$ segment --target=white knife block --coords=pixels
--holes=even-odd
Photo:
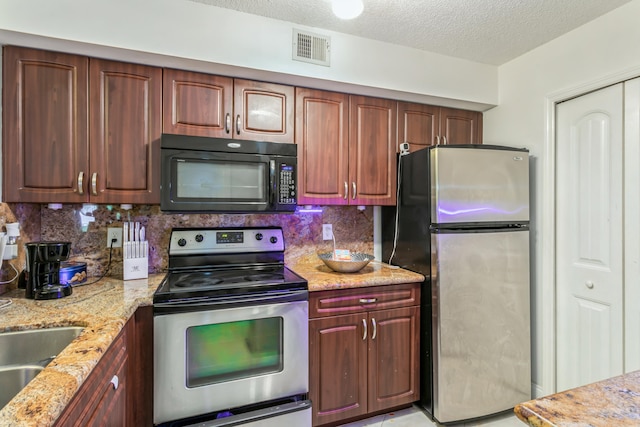
[[[148,278],[148,253],[145,253],[143,257],[133,258],[127,258],[123,259],[123,280],[131,280],[135,279]]]

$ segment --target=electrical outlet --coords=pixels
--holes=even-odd
[[[322,230],[323,240],[332,240],[333,238],[332,224],[323,224],[322,226]]]
[[[123,231],[122,233],[122,228],[118,227],[108,227],[107,236],[107,248],[111,247],[112,241],[114,239],[117,241],[113,242],[113,248],[123,247],[122,246],[122,237]]]

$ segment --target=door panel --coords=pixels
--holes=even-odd
[[[640,165],[640,79],[636,78],[625,83],[625,137],[624,158],[625,182],[630,184],[625,186],[624,204],[625,208],[624,242],[625,262],[625,283],[624,287],[625,303],[624,311],[625,315],[625,372],[640,370],[640,279],[640,220],[640,169],[637,165]]]
[[[77,177],[81,171],[88,177],[88,79],[88,59],[84,57],[10,46],[4,48],[3,105],[3,143],[4,163],[13,167],[4,167],[4,187],[3,202],[68,202],[80,203],[88,200],[86,193],[82,194],[78,191]]]
[[[90,62],[90,90],[92,94],[90,111],[91,147],[91,173],[97,173],[97,195],[92,193],[94,203],[106,203],[113,199],[121,203],[159,204],[159,146],[162,129],[162,69],[154,67],[93,59]]]
[[[563,390],[621,374],[623,370],[623,261],[622,243],[623,212],[622,176],[623,84],[618,84],[557,105],[557,217],[556,234],[557,322],[557,390]]]

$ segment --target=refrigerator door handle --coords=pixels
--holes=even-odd
[[[362,319],[363,329],[363,335],[362,340],[365,341],[367,337],[367,324],[366,319]]]

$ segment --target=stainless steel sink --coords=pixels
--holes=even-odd
[[[35,365],[28,365],[23,366],[18,366],[0,367],[0,409],[6,405],[16,395],[42,370],[45,369],[41,366]]]
[[[57,327],[51,328],[29,330],[0,333],[0,409],[4,406],[23,388],[53,359],[82,332],[83,327]]]
[[[0,333],[0,367],[8,365],[13,365],[36,364],[44,367],[74,339],[82,333],[83,327],[58,327],[50,328],[29,330]]]

